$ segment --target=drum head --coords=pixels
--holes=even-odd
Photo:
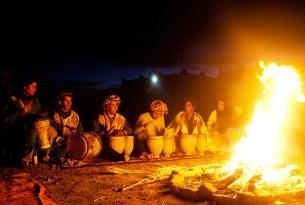
[[[72,159],[79,160],[83,160],[86,155],[88,151],[88,144],[85,138],[80,133],[76,133],[78,134],[73,135],[70,140],[68,147],[68,153]]]

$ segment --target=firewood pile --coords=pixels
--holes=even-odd
[[[244,169],[240,168],[236,169],[233,173],[228,174],[222,167],[222,165],[211,165],[210,167],[204,166],[200,166],[194,167],[188,170],[173,172],[170,178],[170,187],[172,192],[183,198],[194,201],[214,201],[218,204],[244,205],[253,204],[269,204],[279,200],[286,200],[290,198],[297,198],[304,197],[305,189],[305,172],[299,169],[293,169],[289,178],[284,181],[286,182],[278,183],[268,183],[262,179],[262,175],[254,175],[249,177]],[[247,179],[246,183],[241,183],[241,181]]]

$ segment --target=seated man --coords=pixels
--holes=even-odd
[[[56,159],[54,160],[59,160],[60,158],[65,156],[65,152],[63,148],[64,147],[58,146],[58,145],[65,140],[66,140],[73,134],[77,132],[82,132],[83,130],[82,124],[81,124],[79,116],[76,112],[72,110],[72,104],[73,96],[72,92],[66,91],[64,91],[59,94],[58,99],[58,107],[52,116],[51,123],[54,127],[57,133],[57,135],[54,140],[50,140],[52,145],[53,145],[51,153],[52,157]]]
[[[151,154],[150,155],[148,150],[146,141],[149,136],[153,136],[164,135],[165,126],[164,115],[168,114],[168,111],[167,106],[163,101],[159,100],[154,100],[150,105],[149,110],[150,108],[150,112],[147,112],[140,115],[136,123],[135,129],[136,147],[135,154],[141,157],[139,158],[145,159],[143,158],[152,159],[152,155]]]
[[[210,115],[207,123],[207,127],[209,132],[208,147],[211,151],[215,151],[226,150],[230,144],[229,140],[226,136],[226,134],[228,126],[228,117],[225,108],[225,104],[223,100],[218,100],[217,103],[217,109],[213,111]]]
[[[178,113],[175,118],[170,124],[167,128],[174,128],[174,135],[176,135],[180,133],[183,134],[202,134],[206,135],[207,133],[207,129],[204,122],[202,118],[199,114],[195,112],[195,106],[193,101],[191,100],[186,100],[184,103],[184,110]]]
[[[94,131],[100,134],[102,138],[103,144],[102,155],[105,159],[117,161],[123,161],[121,160],[129,161],[130,158],[119,153],[112,149],[109,145],[109,138],[113,136],[123,136],[132,135],[133,131],[131,127],[127,121],[122,115],[117,112],[120,105],[121,101],[120,97],[116,95],[112,95],[106,99],[103,104],[103,113],[99,114],[97,119],[94,122]]]
[[[24,82],[22,91],[16,95],[12,95],[9,101],[4,109],[4,126],[5,132],[8,136],[1,142],[5,144],[5,149],[4,147],[6,157],[13,163],[23,167],[31,161],[33,156],[34,147],[37,147],[38,143],[38,138],[34,126],[34,122],[39,118],[43,117],[47,117],[47,115],[43,108],[42,104],[40,102],[35,96],[37,89],[37,80],[31,79]]]
[[[173,136],[177,136],[180,134],[199,134],[204,135],[207,137],[208,134],[207,129],[203,120],[201,116],[197,113],[195,111],[196,106],[193,104],[195,104],[193,100],[187,99],[184,103],[184,110],[178,113],[175,118],[170,124],[167,128],[172,130],[172,134]]]

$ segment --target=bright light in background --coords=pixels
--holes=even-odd
[[[159,79],[158,80],[158,76],[154,74],[151,76],[151,81],[153,84],[157,84]]]

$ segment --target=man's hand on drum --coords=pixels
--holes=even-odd
[[[128,133],[124,130],[118,130],[116,133],[117,136],[126,136],[127,134]]]
[[[68,149],[68,148],[70,141],[70,137],[64,137],[61,141],[62,146],[64,150]]]
[[[112,127],[107,131],[108,135],[109,136],[113,136],[115,133],[114,134],[115,128],[114,126]]]

